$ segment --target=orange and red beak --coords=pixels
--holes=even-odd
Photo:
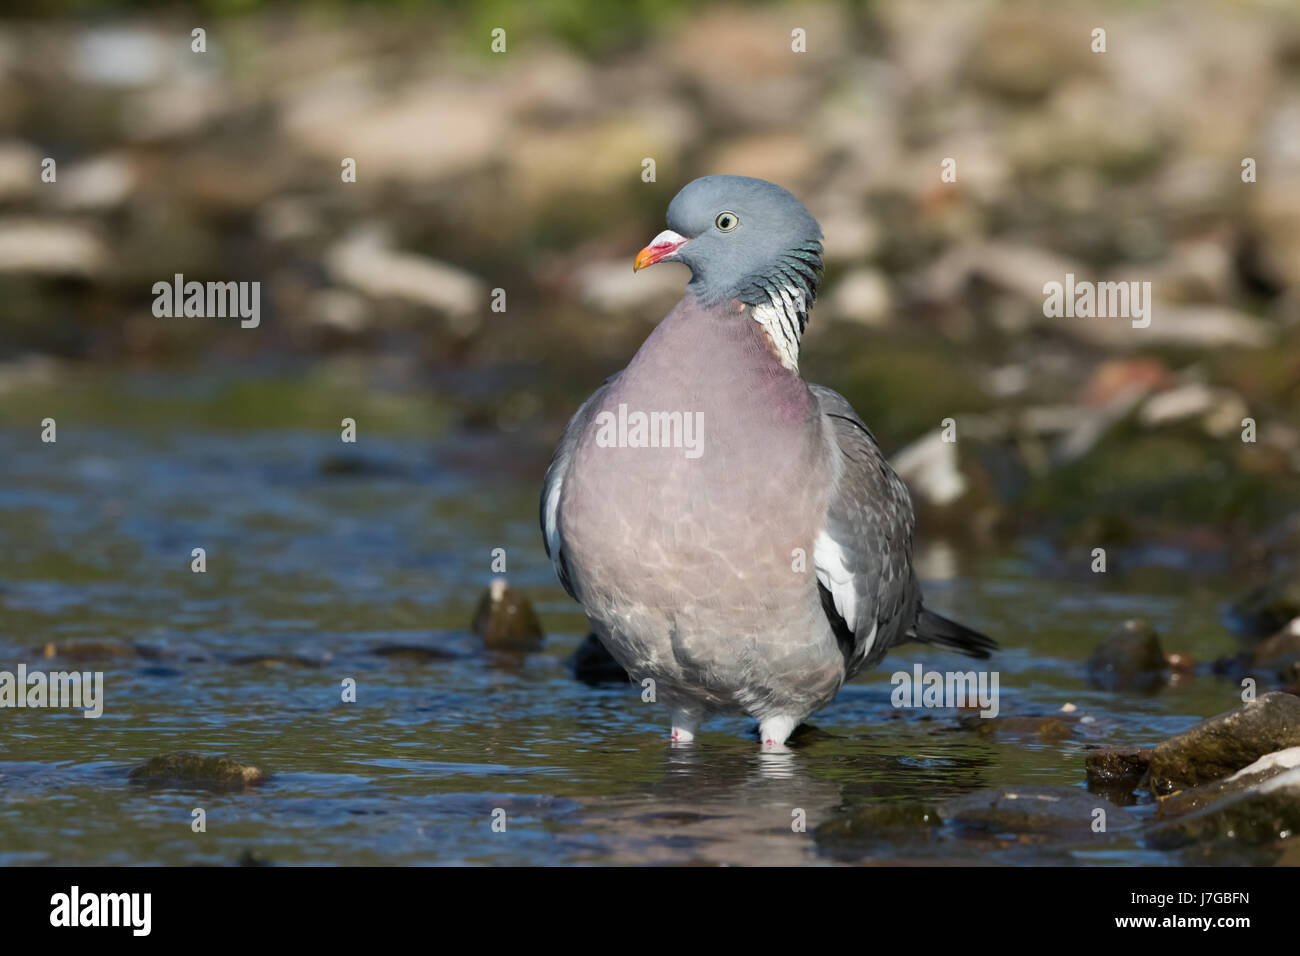
[[[634,272],[659,262],[672,259],[678,251],[689,239],[671,230],[665,230],[655,237],[650,244],[639,252],[634,262]]]

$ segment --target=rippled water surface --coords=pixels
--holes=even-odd
[[[931,604],[998,637],[1002,715],[1046,714],[1072,703],[1081,717],[1065,739],[964,728],[952,710],[906,711],[891,707],[889,673],[918,661],[938,671],[967,668],[960,657],[899,653],[843,690],[789,754],[763,755],[745,718],[714,718],[692,747],[668,743],[665,714],[628,685],[589,686],[574,679],[565,661],[584,635],[584,621],[555,582],[534,521],[543,460],[512,455],[511,440],[411,429],[399,421],[351,446],[339,442],[335,409],[325,402],[319,427],[281,426],[273,396],[311,408],[290,383],[263,383],[255,402],[233,385],[162,379],[8,405],[0,439],[0,664],[103,670],[107,702],[100,720],[52,710],[0,710],[0,863],[276,863],[371,864],[684,862],[831,863],[812,835],[817,825],[873,801],[932,804],[968,791],[1001,784],[1083,785],[1086,746],[1149,744],[1236,703],[1234,687],[1205,675],[1148,696],[1088,690],[1083,665],[1091,649],[1127,616],[1149,616],[1171,648],[1205,660],[1227,650],[1217,611],[1224,596],[1176,571],[1065,577],[1033,547],[989,555],[927,541],[918,556]],[[859,854],[871,861],[1180,863],[1123,838],[1070,844],[972,837],[944,828],[886,834]],[[507,549],[510,581],[533,596],[549,633],[544,650],[527,655],[487,654],[466,628],[496,547]],[[243,791],[140,787],[126,778],[133,764],[176,749],[232,755],[271,773],[268,783]],[[129,655],[73,662],[42,658],[45,645],[85,640],[129,648]],[[42,444],[35,423],[48,414],[58,419],[58,443]],[[435,650],[422,656],[378,655],[375,649],[400,644]],[[272,425],[259,427],[231,409],[246,400]],[[189,571],[195,547],[206,548],[207,573]],[[191,810],[207,812],[207,833],[191,832]],[[356,679],[358,702],[342,703],[340,684]],[[506,810],[506,833],[491,830],[496,808]],[[807,815],[807,833],[791,830],[797,809]]]

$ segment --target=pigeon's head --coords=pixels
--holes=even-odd
[[[663,261],[680,261],[693,272],[689,290],[706,306],[730,299],[778,313],[772,320],[790,323],[795,351],[822,274],[822,231],[814,218],[790,192],[766,180],[730,175],[709,175],[690,182],[673,199],[666,214],[669,229],[656,236],[634,261],[635,270]],[[761,321],[766,313],[754,315]]]

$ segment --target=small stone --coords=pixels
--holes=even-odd
[[[471,628],[484,642],[489,649],[515,651],[532,650],[541,647],[544,636],[540,623],[528,598],[520,592],[508,586],[504,578],[495,578],[480,599]]]

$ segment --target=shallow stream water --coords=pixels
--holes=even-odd
[[[931,605],[998,638],[1001,717],[1073,711],[1068,736],[969,729],[955,710],[898,710],[890,704],[890,673],[922,660],[927,670],[968,670],[961,657],[907,652],[848,685],[787,754],[762,754],[747,719],[714,718],[690,747],[669,743],[665,713],[628,685],[589,686],[573,678],[565,661],[585,634],[584,621],[555,581],[534,521],[542,461],[497,466],[509,443],[443,433],[431,439],[397,421],[376,437],[362,415],[359,444],[342,445],[329,401],[314,428],[301,425],[317,405],[295,382],[124,376],[5,401],[0,438],[0,665],[103,670],[106,702],[99,720],[57,710],[0,710],[0,864],[227,864],[249,859],[281,864],[827,863],[844,858],[815,837],[817,826],[875,802],[930,806],[985,786],[1051,784],[1083,789],[1087,746],[1151,744],[1238,703],[1234,685],[1204,674],[1149,695],[1089,689],[1083,665],[1091,649],[1127,617],[1147,616],[1174,649],[1204,661],[1231,650],[1219,617],[1226,594],[1190,581],[1178,564],[1133,576],[1060,574],[1053,559],[1031,543],[991,554],[924,539],[917,557]],[[854,854],[867,862],[1176,863],[1188,858],[1144,848],[1135,838],[1031,840],[943,827],[889,829]],[[507,549],[510,582],[532,596],[549,634],[543,650],[522,656],[484,652],[467,627],[496,547]],[[267,783],[238,792],[137,785],[126,774],[143,759],[179,750],[233,755],[270,773]],[[68,661],[56,655],[66,643],[104,642],[123,655]],[[47,414],[58,419],[57,443],[41,443],[36,423]],[[426,648],[422,655],[375,654],[395,644]],[[195,547],[206,549],[206,574],[189,570]],[[341,681],[357,680],[357,702],[341,701]],[[191,812],[206,810],[207,832],[192,832]],[[505,833],[491,827],[496,809],[505,810]]]

